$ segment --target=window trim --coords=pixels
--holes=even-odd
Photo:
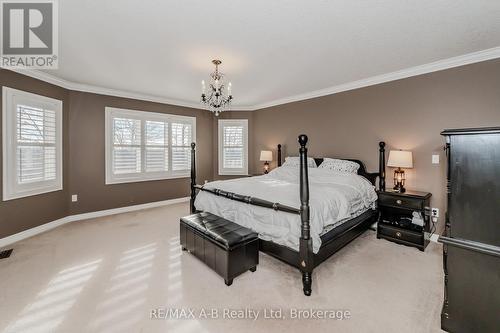
[[[41,194],[63,190],[63,102],[56,99],[4,86],[2,89],[2,143],[3,170],[2,174],[3,180],[3,192],[2,200],[5,201],[27,197]],[[52,180],[39,181],[27,184],[17,184],[17,164],[16,152],[17,142],[16,135],[17,131],[16,120],[16,110],[13,106],[23,102],[26,104],[54,111],[56,115],[56,131],[55,138],[56,160],[56,178]]]
[[[138,110],[109,107],[105,107],[105,184],[108,185],[130,183],[171,179],[186,178],[190,178],[190,169],[182,172],[170,170],[166,172],[142,172],[138,174],[123,174],[117,177],[112,173],[112,163],[113,135],[112,131],[113,123],[112,124],[113,117],[123,117],[145,121],[161,121],[190,123],[192,127],[192,142],[196,142],[196,117],[153,112]],[[144,135],[141,135],[141,152],[145,150],[145,146]],[[170,126],[169,130],[168,147],[170,151],[172,149]],[[141,153],[141,160],[143,160],[145,156]]]
[[[218,122],[218,175],[238,175],[247,176],[248,174],[248,119],[219,119]],[[223,128],[226,126],[232,126],[230,125],[243,126],[244,132],[243,141],[243,168],[239,169],[229,169],[223,167]]]

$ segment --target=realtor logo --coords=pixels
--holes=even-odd
[[[30,2],[11,0],[0,0],[1,14],[2,23],[1,26],[1,58],[0,66],[7,68],[26,68],[49,69],[56,69],[58,64],[57,49],[58,44],[57,5],[57,0],[31,0]]]

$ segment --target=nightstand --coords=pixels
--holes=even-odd
[[[429,241],[425,234],[429,232],[430,226],[430,203],[431,193],[412,191],[408,191],[401,193],[390,191],[382,191],[378,193],[378,207],[380,213],[377,230],[377,238],[383,238],[404,245],[416,247],[423,252]],[[417,212],[423,218],[423,226],[412,223],[413,212]]]

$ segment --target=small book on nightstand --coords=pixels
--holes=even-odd
[[[408,190],[403,193],[388,190],[378,192],[378,207],[380,213],[377,230],[377,238],[383,238],[403,245],[412,246],[424,251],[429,242],[425,234],[429,232],[430,228],[430,203],[431,193],[425,192],[420,192]]]

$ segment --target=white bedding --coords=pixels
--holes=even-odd
[[[351,218],[369,209],[374,207],[377,197],[374,187],[367,179],[356,174],[340,173],[325,169],[309,168],[309,176],[311,231],[314,253],[318,252],[321,245],[320,236],[325,228],[339,225]],[[271,209],[251,205],[217,196],[208,192],[200,191],[195,199],[195,205],[198,210],[207,211],[225,218],[258,232],[261,239],[270,240],[298,251],[301,232],[299,215],[275,211]],[[206,188],[216,188],[236,193],[255,197],[289,206],[296,208],[300,208],[299,185],[299,169],[290,167],[280,167],[263,176],[252,177],[221,181],[216,181],[205,184]]]

